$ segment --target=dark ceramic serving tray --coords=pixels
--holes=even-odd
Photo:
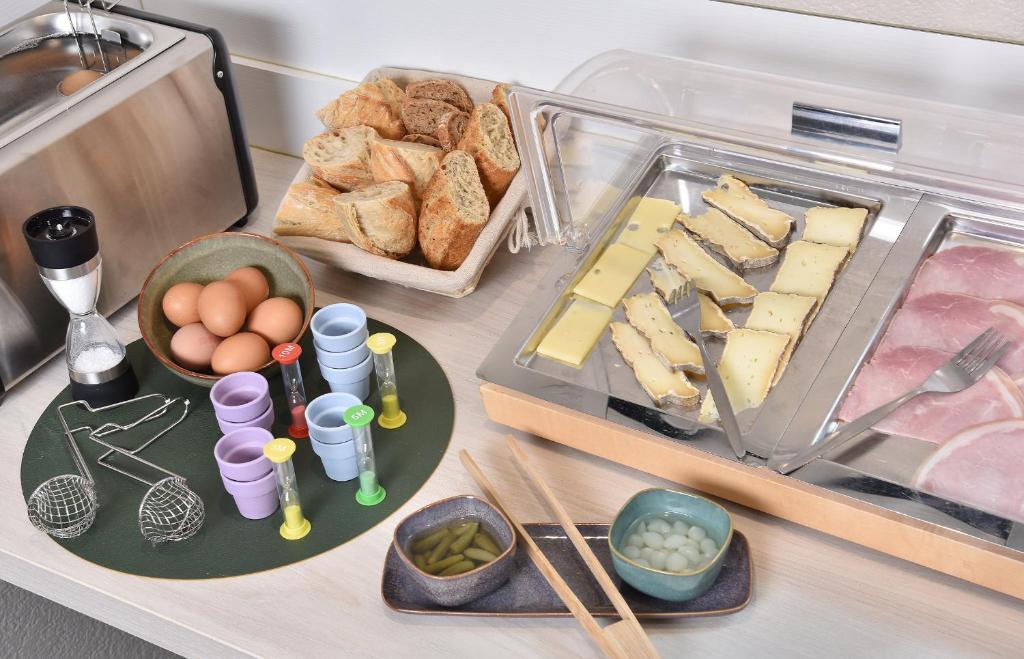
[[[447,615],[532,617],[567,617],[571,615],[522,548],[517,551],[513,573],[505,585],[490,594],[458,607],[443,607],[431,601],[411,579],[406,578],[405,568],[391,544],[386,557],[382,579],[382,598],[391,609],[402,613]],[[648,596],[623,583],[614,571],[608,544],[609,524],[577,524],[578,528],[638,618],[668,618],[714,616],[733,613],[745,607],[751,599],[752,572],[747,539],[736,531],[718,579],[707,593],[689,602],[669,602]],[[524,524],[527,531],[594,617],[619,617],[560,526],[552,523]]]

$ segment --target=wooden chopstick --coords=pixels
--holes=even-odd
[[[627,603],[586,541],[567,512],[558,500],[556,496],[533,466],[514,438],[510,435],[505,437],[507,445],[516,461],[532,482],[556,517],[571,541],[584,560],[588,567],[624,622],[634,628],[635,636],[634,640],[640,647],[632,648],[642,654],[631,653],[635,656],[659,657],[658,653]]]
[[[524,544],[528,554],[558,596],[606,656],[617,659],[628,659],[628,655],[623,654],[620,649],[605,636],[602,628],[565,581],[558,573],[525,528],[511,512],[490,482],[482,472],[467,451],[463,448],[459,455],[462,463],[484,493],[505,515],[511,522]]]

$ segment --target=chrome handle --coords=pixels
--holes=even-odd
[[[797,102],[793,102],[791,131],[793,134],[848,143],[860,146],[896,152],[900,149],[902,121],[898,119],[879,117]]]

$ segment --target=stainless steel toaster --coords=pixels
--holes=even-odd
[[[96,216],[104,268],[99,310],[107,315],[137,296],[148,270],[170,249],[198,235],[219,231],[246,219],[258,201],[254,173],[231,76],[229,54],[217,31],[127,8],[50,1],[0,30],[0,395],[62,347],[68,315],[44,287],[21,233],[22,222],[37,211],[62,204],[86,207]],[[73,92],[83,75],[96,80]]]

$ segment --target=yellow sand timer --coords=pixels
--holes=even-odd
[[[273,464],[276,476],[276,480],[280,506],[284,516],[284,521],[280,528],[280,535],[287,540],[297,540],[306,536],[311,529],[311,524],[303,515],[300,502],[295,471],[291,458],[297,448],[295,442],[286,438],[278,438],[272,440],[265,445],[263,450],[264,454]]]
[[[400,408],[395,370],[392,351],[396,341],[395,336],[389,333],[376,333],[367,340],[368,347],[372,351],[379,392],[381,397],[381,413],[377,420],[381,427],[387,429],[394,429],[402,426],[407,420],[406,414]]]

